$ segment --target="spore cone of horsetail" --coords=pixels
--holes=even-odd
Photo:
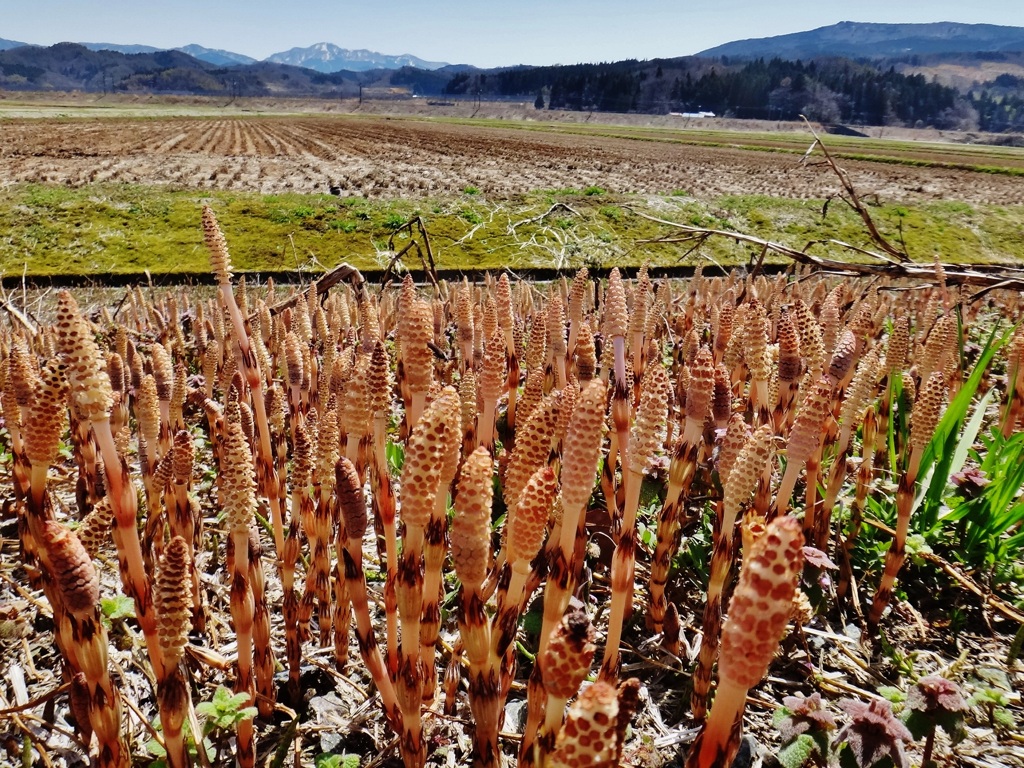
[[[164,550],[157,572],[154,588],[154,606],[156,610],[161,648],[164,655],[164,677],[158,681],[158,700],[169,767],[182,768],[188,765],[183,734],[183,725],[188,709],[188,687],[180,664],[192,624],[191,561],[188,544],[184,538],[175,536]]]
[[[230,257],[226,241],[220,228],[214,210],[208,205],[204,205],[202,212],[202,225],[205,243],[210,253],[211,269],[220,284],[230,283],[232,271]]]
[[[831,413],[832,381],[825,376],[817,380],[805,398],[796,416],[786,447],[787,465],[776,499],[778,514],[785,514],[789,507],[790,500],[800,472],[809,459],[819,448],[823,439],[823,429]],[[808,482],[814,482],[814,478],[809,478]]]
[[[558,735],[556,744],[547,764],[550,768],[592,768],[596,766],[611,766],[616,764],[619,705],[617,692],[614,686],[604,681],[598,681],[587,688],[570,708],[566,721]]]
[[[130,753],[122,739],[120,728],[120,696],[108,674],[108,639],[99,611],[99,580],[91,559],[78,537],[64,525],[54,520],[48,520],[38,526],[37,534],[43,562],[56,586],[61,607],[54,606],[58,632],[63,636],[65,652],[74,656],[74,666],[83,673],[88,691],[88,719],[99,743],[98,759],[94,764],[102,768],[130,766]]]
[[[713,706],[701,732],[687,756],[686,768],[714,768],[731,765],[739,745],[741,722],[747,691],[759,682],[766,673],[785,631],[803,564],[803,534],[799,521],[787,516],[777,518],[770,523],[764,535],[757,539],[745,554],[738,583],[730,604],[729,616],[722,631],[721,652],[718,665],[719,683]]]

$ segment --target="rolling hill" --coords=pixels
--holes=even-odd
[[[697,56],[752,59],[756,58],[809,59],[824,57],[883,58],[926,54],[1024,51],[1024,27],[944,22],[921,24],[883,24],[845,21],[830,26],[779,36],[735,41],[701,51]]]

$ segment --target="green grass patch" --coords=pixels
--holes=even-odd
[[[497,202],[465,195],[425,200],[374,200],[303,194],[262,195],[250,193],[169,190],[158,186],[96,185],[79,188],[33,184],[12,186],[0,191],[0,215],[6,226],[0,244],[0,269],[6,275],[68,275],[208,273],[209,264],[200,226],[201,206],[208,202],[217,212],[237,270],[322,270],[345,260],[362,269],[381,267],[388,262],[387,241],[394,234],[396,249],[406,244],[409,232],[394,232],[416,215],[424,218],[438,267],[451,269],[604,266],[616,265],[717,263],[724,266],[750,261],[753,249],[716,237],[697,247],[678,232],[645,218],[641,213],[686,225],[749,233],[802,249],[811,241],[838,240],[869,248],[862,223],[847,207],[835,202],[822,217],[823,201],[792,200],[751,195],[727,196],[706,202],[669,194],[656,198],[572,190],[545,190]],[[884,206],[872,209],[880,230],[895,243],[904,240],[912,257],[929,263],[935,254],[950,262],[1017,263],[1024,259],[1024,206],[985,206],[948,201],[915,206]],[[835,245],[813,245],[814,251],[837,258],[852,255]]]

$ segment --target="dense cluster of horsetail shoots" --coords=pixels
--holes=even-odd
[[[799,272],[664,280],[644,266],[633,279],[618,270],[537,284],[505,274],[418,287],[408,275],[400,285],[252,286],[233,272],[226,236],[208,206],[201,219],[217,293],[130,290],[116,308],[86,307],[62,290],[50,319],[0,328],[0,391],[25,589],[39,591],[53,613],[54,640],[69,687],[77,743],[94,766],[138,765],[142,728],[126,714],[123,673],[114,671],[100,602],[118,588],[133,601],[140,656],[159,717],[159,744],[170,768],[209,763],[196,749],[196,692],[211,667],[224,674],[243,708],[231,724],[233,759],[242,768],[281,762],[289,747],[265,736],[275,716],[302,717],[308,703],[303,678],[310,662],[369,680],[396,754],[408,768],[425,767],[456,722],[469,728],[466,760],[477,766],[610,766],[631,761],[630,719],[644,704],[643,660],[660,647],[661,667],[692,676],[685,717],[701,731],[684,760],[692,767],[728,766],[737,749],[747,695],[767,673],[780,647],[794,647],[794,625],[833,610],[862,625],[866,644],[877,640],[907,575],[907,549],[924,472],[946,410],[970,375],[964,341],[970,323],[983,312],[1003,325],[1020,319],[1021,298],[974,303],[942,282],[909,293]],[[1024,331],[1002,335],[998,372],[983,379],[998,404],[997,432],[1012,436],[1024,422]],[[868,522],[892,538],[883,562],[856,549]],[[891,520],[868,520],[867,499],[891,488]],[[702,564],[685,555],[698,539],[708,554]],[[839,564],[836,579],[819,578],[831,560]]]

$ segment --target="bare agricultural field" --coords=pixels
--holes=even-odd
[[[623,194],[669,194],[677,192],[708,200],[728,193],[817,200],[835,191],[835,178],[816,166],[800,164],[799,140],[745,140],[742,134],[645,128],[615,129],[609,126],[478,122],[391,116],[237,116],[220,118],[184,117],[55,119],[11,119],[0,122],[0,174],[7,185],[28,182],[80,186],[98,182],[169,185],[176,188],[232,190],[274,194],[285,192],[324,192],[380,198],[439,196],[473,188],[494,199],[536,190],[597,187]],[[861,190],[888,202],[914,204],[937,200],[1000,205],[1024,204],[1024,151],[993,147],[992,151],[949,145],[867,142],[863,153],[880,160],[853,159],[857,146],[843,139],[844,165],[855,177]],[[996,169],[985,173],[968,167]]]

